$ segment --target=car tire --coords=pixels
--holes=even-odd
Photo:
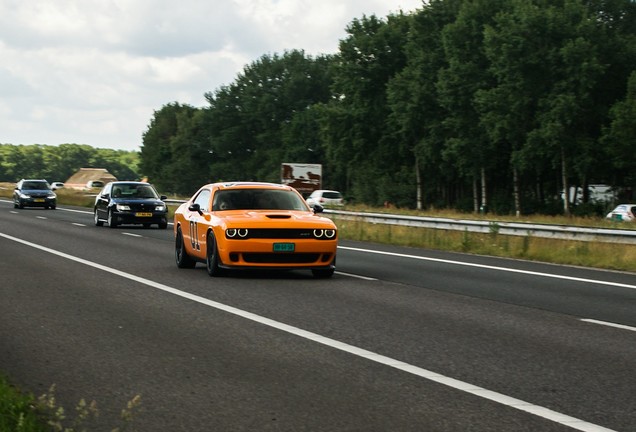
[[[94,220],[95,226],[99,226],[97,227],[103,226],[103,221],[100,220],[98,214],[97,209],[94,209]]]
[[[158,226],[159,229],[165,229],[169,226],[168,225],[167,221],[163,221],[159,223]]]
[[[192,268],[196,266],[196,261],[189,256],[186,251],[182,233],[180,227],[179,227],[176,234],[175,241],[175,258],[176,264],[178,268]]]
[[[312,269],[312,273],[315,278],[322,278],[320,279],[328,278],[332,277],[335,271],[335,269],[331,268],[329,269]]]
[[[118,224],[117,223],[116,217],[113,213],[113,209],[109,209],[108,214],[108,224],[110,228],[116,228]]]
[[[326,269],[312,269],[312,273],[315,278],[328,278],[332,277],[335,271],[335,257],[333,261],[331,267]]]
[[[219,266],[219,259],[218,250],[214,234],[211,230],[207,235],[206,248],[206,269],[210,277],[215,277],[222,275],[222,270]]]

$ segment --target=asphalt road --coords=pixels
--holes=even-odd
[[[477,256],[341,241],[336,275],[330,280],[313,279],[310,272],[270,273],[234,273],[222,278],[209,278],[202,264],[193,269],[178,269],[173,260],[173,231],[135,227],[95,227],[86,208],[15,209],[8,200],[0,200],[0,370],[21,387],[39,396],[55,383],[58,401],[69,410],[79,399],[96,400],[101,413],[94,430],[111,431],[127,401],[140,394],[141,410],[134,415],[136,431],[162,431],[635,431],[636,423],[636,275]]]

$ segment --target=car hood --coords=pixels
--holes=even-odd
[[[161,205],[166,203],[158,199],[151,198],[147,199],[133,198],[111,198],[111,204],[136,204],[157,205]]]
[[[45,196],[54,193],[52,190],[34,189],[23,189],[19,192],[21,193],[30,195],[34,195]]]
[[[280,211],[274,210],[270,211],[266,210],[249,210],[245,211],[234,211],[216,212],[217,217],[223,220],[229,225],[258,226],[262,225],[270,227],[275,223],[281,227],[292,227],[296,228],[303,227],[315,227],[333,228],[334,224],[332,220],[324,217],[318,216],[311,212],[305,211]]]

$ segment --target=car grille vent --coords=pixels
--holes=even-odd
[[[313,229],[249,229],[249,238],[276,239],[293,239],[314,238]]]
[[[291,254],[281,253],[243,253],[242,255],[245,262],[252,263],[260,263],[305,264],[316,262],[321,255],[317,253],[295,253]]]

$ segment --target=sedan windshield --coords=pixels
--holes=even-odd
[[[26,182],[22,185],[22,189],[29,190],[47,190],[50,188],[49,187],[48,183],[44,182]]]
[[[246,210],[250,209],[259,210],[291,210],[308,211],[308,208],[302,198],[292,191],[288,190],[266,189],[236,189],[234,190],[222,190],[217,192],[214,197],[213,207],[213,211],[230,210]]]
[[[156,192],[153,187],[149,185],[129,184],[114,184],[112,190],[112,198],[123,198],[146,199],[157,199],[159,198]]]

